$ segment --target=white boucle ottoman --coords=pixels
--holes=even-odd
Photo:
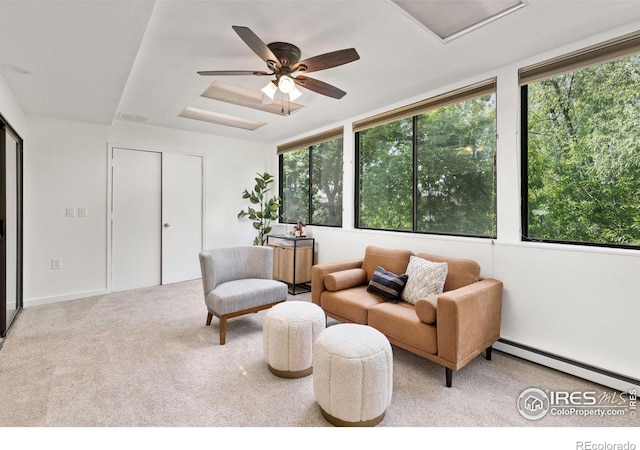
[[[263,347],[264,357],[272,373],[283,378],[297,378],[306,376],[311,374],[313,370],[312,363],[312,357],[313,343],[326,326],[326,318],[324,312],[318,305],[304,301],[288,301],[278,304],[269,309],[264,319],[263,330]]]
[[[332,424],[338,426],[374,426],[381,422],[391,401],[393,381],[393,363],[390,343],[382,333],[369,326],[357,324],[338,324],[329,327],[318,336],[314,345],[313,356],[313,385],[315,396],[324,417]]]

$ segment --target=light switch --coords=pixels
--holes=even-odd
[[[51,269],[58,270],[56,269],[61,269],[61,258],[52,258],[51,261]]]
[[[73,207],[66,207],[66,216],[69,217],[74,217],[75,215],[75,208]]]
[[[88,215],[88,209],[85,207],[78,207],[78,217],[87,217]]]

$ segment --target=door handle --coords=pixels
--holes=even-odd
[[[170,224],[168,223],[164,223],[164,228],[169,228],[170,226]]]

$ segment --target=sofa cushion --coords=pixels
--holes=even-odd
[[[408,278],[407,274],[397,275],[391,272],[387,271],[382,267],[378,267],[367,287],[367,291],[379,295],[387,301],[396,303],[400,300],[400,296],[404,288]]]
[[[480,267],[478,263],[470,259],[464,259],[445,257],[437,255],[423,253],[419,253],[417,256],[433,262],[446,262],[448,265],[448,272],[444,287],[445,292],[463,287],[479,281]]]
[[[408,280],[404,289],[401,294],[402,300],[415,305],[416,301],[420,299],[435,294],[442,294],[448,270],[448,264],[445,262],[434,262],[415,256],[411,256],[407,269]]]
[[[366,284],[367,280],[366,273],[363,269],[359,268],[349,269],[331,273],[324,277],[324,283],[327,290],[332,291],[337,291]]]
[[[418,300],[415,304],[415,311],[417,315],[421,322],[429,324],[435,323],[437,318],[437,299],[438,295],[433,295]]]
[[[360,286],[335,292],[327,291],[322,292],[320,299],[320,305],[328,315],[337,317],[347,321],[367,325],[368,313],[369,308],[380,303],[385,303],[382,298],[374,294],[367,292],[367,286]]]
[[[366,248],[362,268],[366,271],[367,277],[367,281],[370,281],[377,267],[384,267],[386,270],[396,274],[405,274],[410,257],[414,254],[410,251],[391,249],[370,246]]]
[[[413,306],[405,302],[400,302],[396,304],[384,302],[370,308],[368,316],[368,325],[377,329],[390,338],[428,353],[434,354],[438,354],[437,335],[437,329],[435,325],[426,324],[420,321]]]

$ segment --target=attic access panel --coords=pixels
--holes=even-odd
[[[421,1],[409,0],[390,0],[397,6],[446,43],[518,9],[526,5],[526,0],[458,0],[454,1],[430,0]]]

